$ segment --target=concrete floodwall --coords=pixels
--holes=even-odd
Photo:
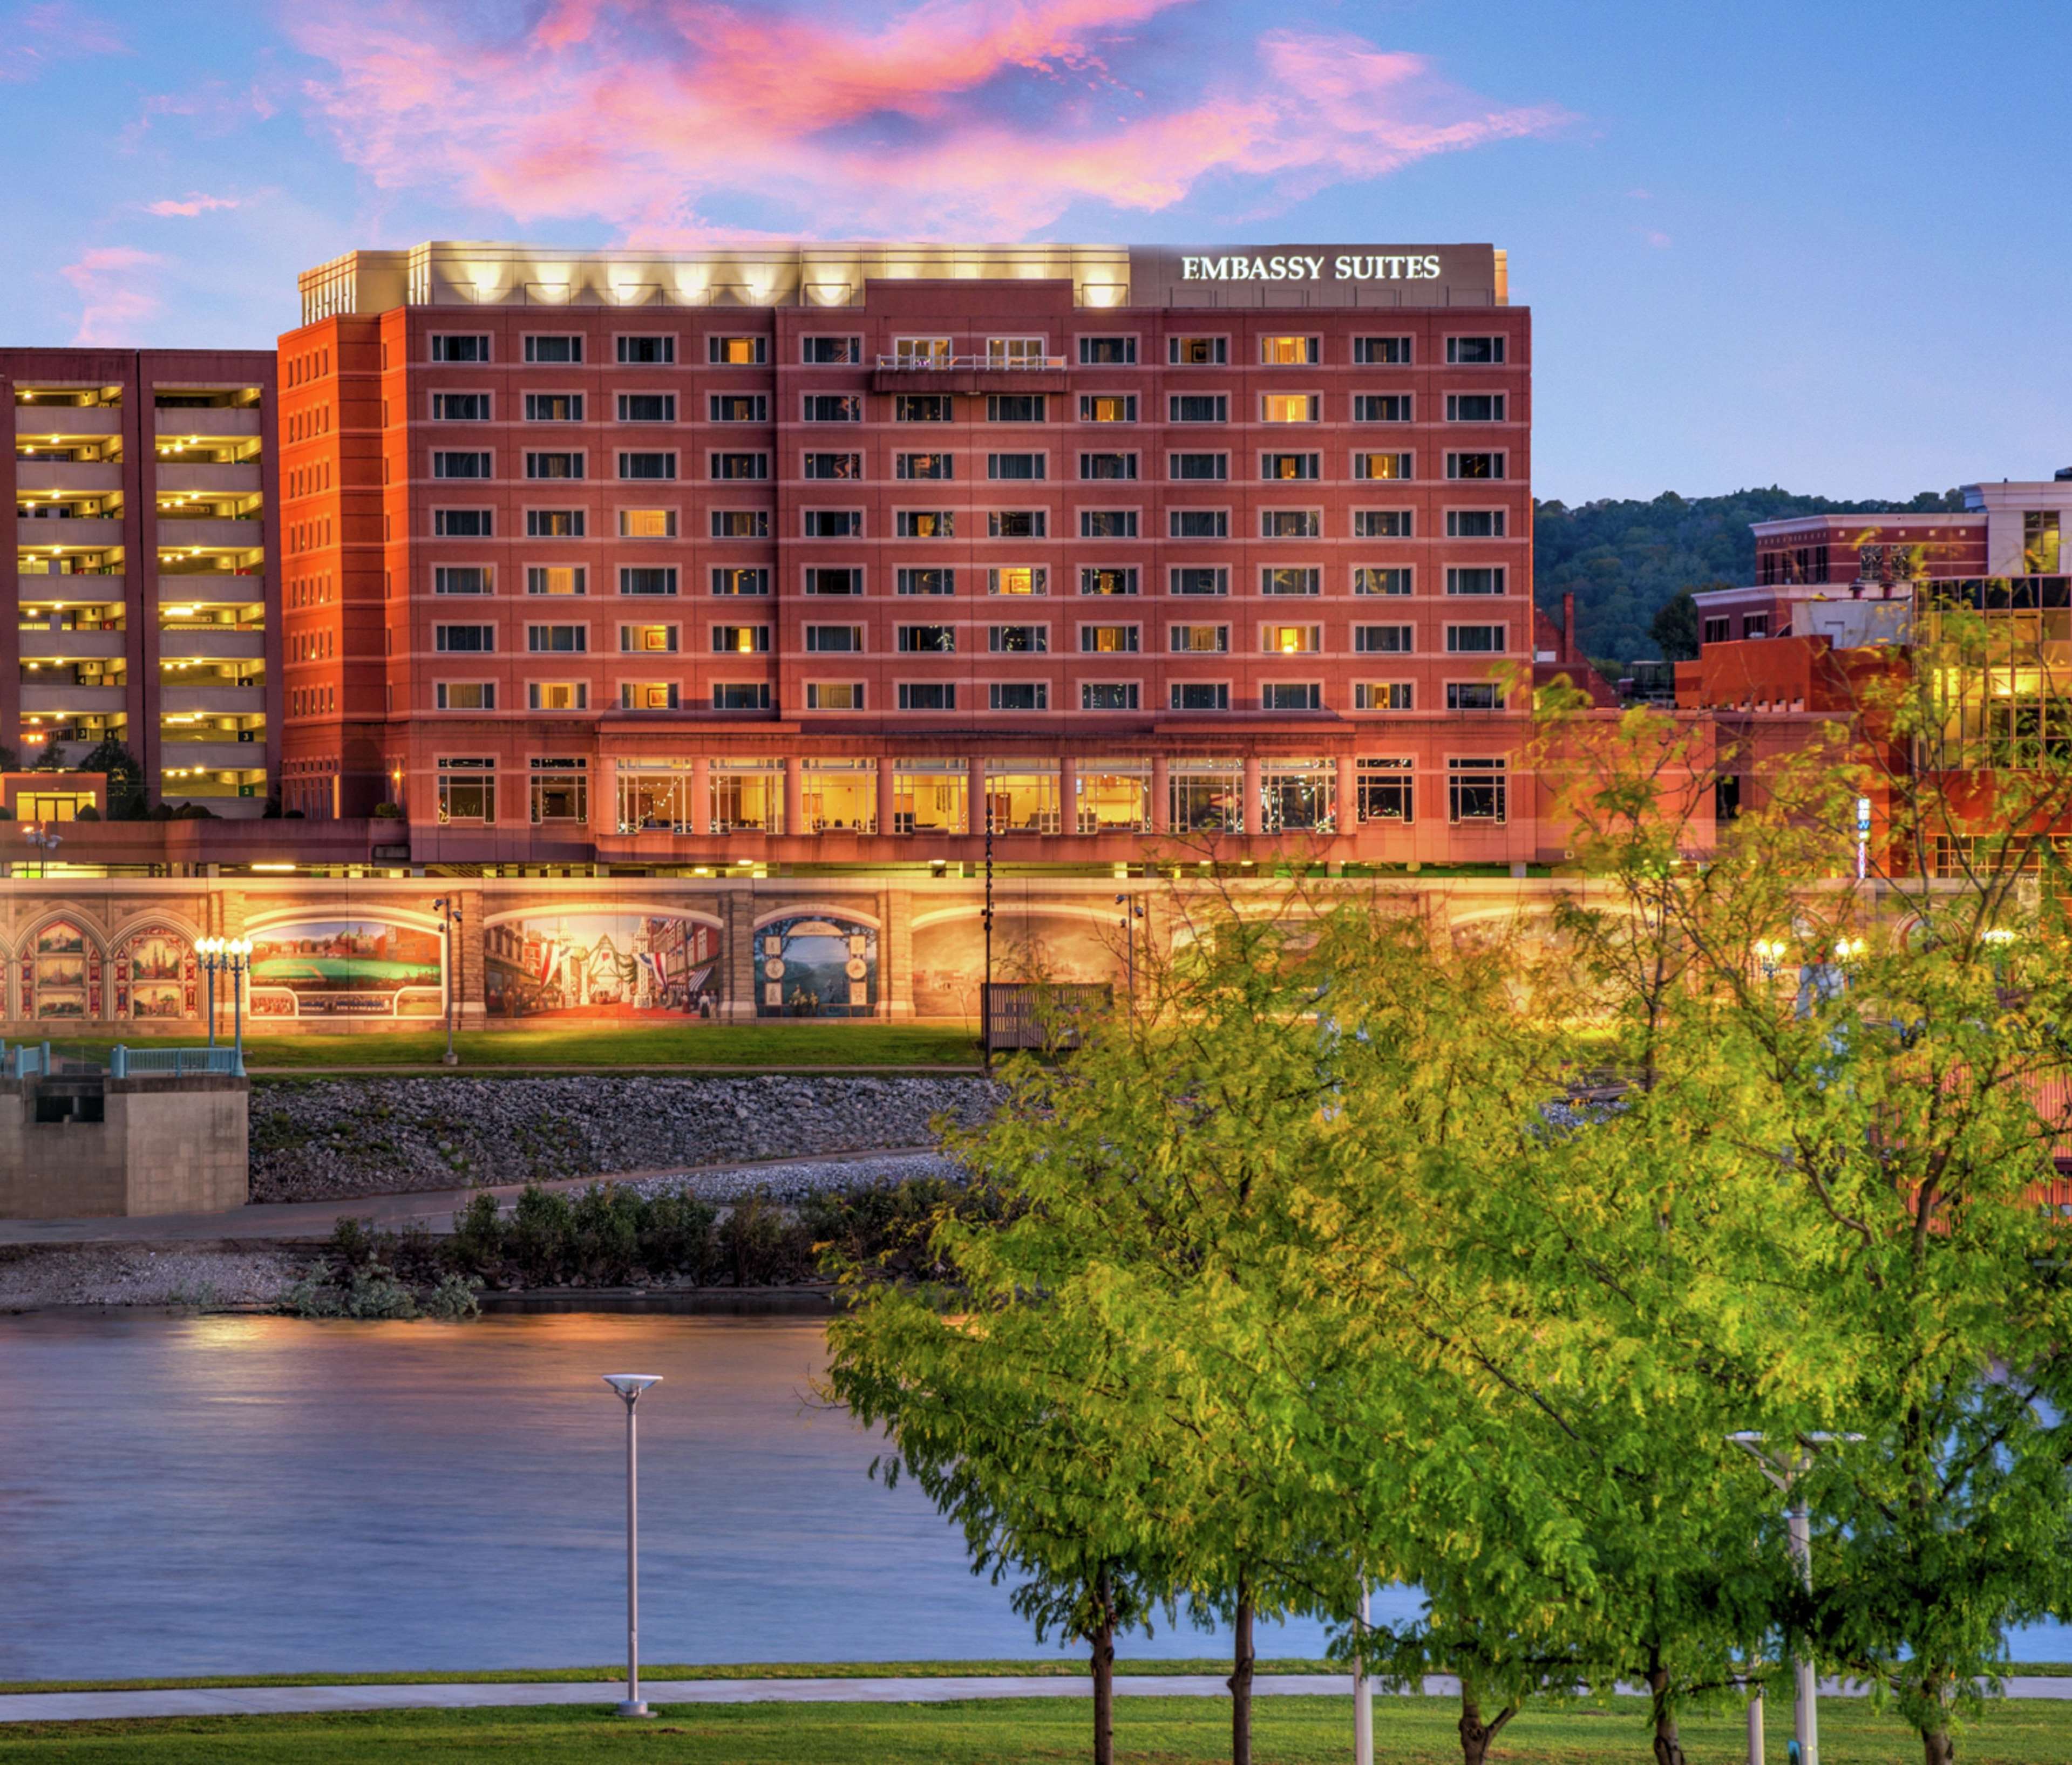
[[[166,1077],[70,1077],[0,1080],[0,1217],[47,1219],[223,1211],[245,1205],[249,1196],[249,1081],[211,1073]]]

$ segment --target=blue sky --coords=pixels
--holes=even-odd
[[[2072,465],[2059,322],[2071,246],[2053,195],[2063,162],[2072,10],[2061,4],[1531,5],[1336,4],[1321,0],[870,0],[838,7],[689,0],[0,0],[0,221],[18,247],[0,291],[0,342],[252,345],[294,322],[294,273],[346,248],[437,237],[701,240],[732,232],[1198,242],[1491,240],[1509,249],[1513,296],[1536,310],[1538,494],[1572,500],[1773,483],[1839,496],[1893,495]]]

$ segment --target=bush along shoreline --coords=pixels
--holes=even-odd
[[[450,1237],[413,1227],[400,1233],[380,1232],[368,1220],[340,1218],[316,1260],[283,1299],[282,1310],[308,1319],[463,1320],[479,1315],[483,1292],[571,1291],[604,1288],[697,1289],[834,1286],[824,1266],[870,1266],[887,1279],[937,1279],[941,1274],[928,1247],[931,1231],[945,1210],[976,1218],[998,1212],[989,1190],[924,1176],[851,1190],[819,1192],[789,1204],[758,1191],[725,1210],[684,1194],[643,1195],[633,1186],[601,1181],[574,1193],[528,1184],[508,1213],[487,1192],[457,1213]]]

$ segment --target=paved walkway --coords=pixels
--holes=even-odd
[[[450,1229],[453,1214],[483,1190],[471,1188],[371,1195],[301,1203],[259,1204],[219,1213],[58,1220],[0,1220],[0,1244],[212,1242],[326,1238],[339,1217],[372,1219],[378,1227],[395,1231],[415,1224],[442,1233]],[[542,1181],[538,1186],[554,1191],[581,1188],[597,1181],[629,1182],[664,1176],[750,1172],[766,1167],[840,1163],[911,1155],[936,1148],[918,1147],[663,1168]],[[499,1185],[487,1189],[504,1204],[513,1201],[527,1184]]]
[[[0,1723],[213,1715],[278,1714],[411,1709],[612,1705],[623,1694],[619,1682],[588,1681],[201,1689],[0,1694]],[[1091,1697],[1091,1680],[1082,1677],[939,1677],[643,1681],[642,1694],[652,1705],[771,1702],[935,1703],[979,1699]],[[1119,1675],[1115,1682],[1118,1696],[1223,1697],[1227,1689],[1223,1677],[1209,1675]],[[1350,1695],[1348,1676],[1267,1674],[1254,1681],[1256,1696]],[[2008,1695],[2018,1699],[2072,1700],[2072,1679],[2021,1676],[2008,1681]],[[1434,1676],[1423,1685],[1426,1696],[1456,1696],[1457,1681]],[[1823,1697],[1860,1695],[1836,1681],[1823,1685]]]

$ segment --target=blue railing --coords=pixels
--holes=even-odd
[[[20,1045],[9,1050],[0,1043],[0,1077],[18,1079],[47,1076],[52,1071],[52,1064],[50,1045],[46,1041],[39,1045]]]
[[[163,1076],[177,1077],[207,1073],[245,1076],[239,1050],[233,1046],[195,1048],[131,1048],[119,1045],[110,1049],[109,1075],[118,1078]]]

